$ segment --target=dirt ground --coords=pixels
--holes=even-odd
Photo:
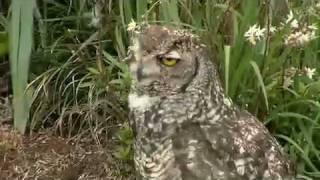
[[[92,138],[83,138],[75,140],[64,138],[54,135],[53,131],[48,129],[35,133],[31,136],[23,136],[12,129],[12,115],[9,84],[8,67],[8,62],[4,63],[0,62],[0,180],[116,180],[133,179],[132,166],[127,162],[122,162],[114,157],[113,153],[116,146],[115,142],[112,138],[103,140],[100,146]]]
[[[20,135],[7,125],[0,125],[0,180],[69,180],[105,180],[112,179],[116,180],[129,179],[135,179],[129,174],[132,174],[132,167],[125,163],[120,162],[112,156],[112,149],[105,145],[98,145],[90,140],[84,140],[73,142],[63,138],[52,135],[50,132],[43,132],[35,134],[29,137]],[[112,147],[112,142],[108,145]]]

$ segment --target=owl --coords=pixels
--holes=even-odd
[[[138,30],[132,37],[132,44],[129,48],[131,56],[129,67],[132,78],[131,90],[129,94],[130,121],[134,132],[134,163],[139,179],[148,180],[283,180],[294,179],[295,173],[292,163],[283,152],[277,141],[255,117],[246,111],[240,110],[226,95],[220,82],[216,64],[212,60],[208,50],[195,35],[185,30],[170,26],[148,25]]]

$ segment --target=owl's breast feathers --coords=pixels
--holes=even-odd
[[[146,96],[141,99],[130,99],[141,101],[131,102],[131,106],[140,105],[131,108],[132,120],[136,134],[135,145],[135,154],[134,156],[136,168],[142,179],[155,180],[183,179],[183,180],[232,179],[238,180],[245,179],[293,179],[294,175],[292,165],[285,155],[281,152],[281,147],[264,126],[250,114],[246,112],[242,112],[226,103],[221,106],[214,104],[208,103],[205,98],[197,94],[189,94],[188,98],[176,96],[168,98],[152,98],[152,101],[146,101]]]

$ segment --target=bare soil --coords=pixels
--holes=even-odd
[[[0,180],[36,180],[34,179],[43,180],[111,180],[134,179],[131,174],[132,168],[129,164],[118,161],[112,154],[112,150],[113,142],[108,142],[104,145],[98,145],[90,139],[75,142],[53,135],[50,131],[37,133],[30,136],[23,136],[12,130],[11,126],[0,125]]]

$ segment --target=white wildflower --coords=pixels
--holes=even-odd
[[[277,31],[276,27],[272,26],[269,28],[270,33],[273,34]]]
[[[314,31],[318,30],[318,29],[315,24],[311,24],[313,25],[309,25],[308,28],[309,30],[313,30]]]
[[[99,18],[93,16],[90,23],[87,25],[90,27],[96,27],[97,28],[99,26],[100,20]]]
[[[130,31],[128,32],[133,31],[137,28],[137,26],[136,22],[132,19],[130,23],[128,24],[127,31]]]
[[[299,28],[299,24],[297,20],[295,19],[291,21],[290,26],[295,29]]]
[[[244,37],[246,37],[249,42],[254,45],[256,45],[257,41],[259,41],[264,37],[265,29],[266,28],[260,28],[257,24],[253,24],[255,25],[251,26],[247,32],[245,32]]]
[[[294,47],[298,47],[302,46],[306,44],[317,37],[315,36],[316,32],[316,27],[314,26],[308,26],[308,28],[304,28],[300,31],[301,30],[293,32],[286,37],[285,40],[285,44],[288,46]]]
[[[298,70],[298,69],[294,67],[290,67],[286,69],[285,70],[285,75],[284,73],[285,77],[290,77],[291,78],[295,76]]]
[[[97,14],[94,9],[89,13],[90,12],[85,13],[85,16],[87,16],[91,18],[91,20],[89,24],[87,25],[90,27],[98,28],[101,23],[100,24],[101,18],[98,17]]]
[[[303,26],[301,23],[299,24],[298,20],[294,18],[294,15],[292,11],[290,11],[285,22],[285,24],[290,24],[291,30],[290,29],[290,34],[286,36],[284,41],[285,43],[285,45],[292,47],[300,47],[306,44],[312,40],[316,38],[316,32],[318,28],[314,25],[303,24]]]
[[[286,23],[288,23],[294,19],[294,16],[292,11],[290,9],[289,15],[288,13]]]
[[[292,67],[285,69],[285,71],[284,76],[283,87],[287,88],[292,85],[294,81],[293,80],[292,78],[296,75],[297,71],[297,68],[293,67]]]
[[[292,85],[294,81],[293,82],[292,78],[286,77],[284,78],[283,87],[287,88]]]
[[[299,28],[299,24],[297,20],[298,19],[295,19],[292,11],[290,11],[288,15],[286,20],[286,24],[290,23],[290,27],[295,29]]]
[[[304,70],[305,74],[308,78],[312,79],[316,71],[316,69],[314,68],[305,67]]]

